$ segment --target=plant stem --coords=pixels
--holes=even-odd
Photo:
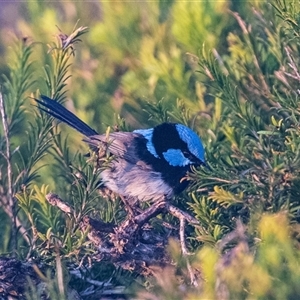
[[[0,91],[0,110],[3,127],[4,135],[6,143],[6,153],[2,153],[7,162],[7,178],[8,182],[7,193],[7,204],[6,202],[7,210],[10,212],[9,215],[11,219],[12,231],[11,235],[12,245],[13,254],[15,255],[16,254],[17,246],[16,231],[17,233],[16,220],[15,207],[15,203],[13,195],[12,178],[11,155],[10,149],[9,132],[7,119],[7,115],[5,109],[2,93]]]

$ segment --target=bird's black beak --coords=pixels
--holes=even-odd
[[[212,171],[212,170],[208,164],[204,161],[199,160],[196,165],[197,166],[202,166],[211,171]]]

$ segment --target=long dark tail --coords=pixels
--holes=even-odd
[[[35,99],[39,104],[39,109],[47,113],[57,119],[67,124],[75,129],[84,135],[87,136],[97,135],[98,134],[95,130],[90,127],[76,116],[55,100],[51,99],[47,96],[41,95],[41,100]]]

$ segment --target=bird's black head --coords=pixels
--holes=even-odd
[[[151,129],[134,130],[134,132],[141,134],[143,139],[137,141],[137,145],[136,147],[138,156],[152,166],[154,170],[161,173],[164,180],[174,188],[175,193],[182,191],[186,186],[188,181],[182,181],[182,179],[190,169],[191,166],[198,166],[205,163],[204,154],[204,148],[200,139],[196,133],[184,125],[175,123],[163,123]]]

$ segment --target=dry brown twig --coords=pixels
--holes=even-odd
[[[151,273],[150,266],[157,265],[164,266],[172,263],[165,250],[169,235],[165,236],[156,234],[155,232],[149,229],[148,220],[155,218],[158,214],[167,212],[180,219],[180,227],[179,231],[181,248],[183,256],[187,257],[189,254],[185,241],[185,227],[186,221],[196,227],[200,226],[198,220],[167,202],[163,200],[155,203],[148,208],[137,215],[133,215],[129,214],[127,218],[119,224],[106,223],[100,220],[85,216],[81,221],[79,225],[80,230],[84,232],[88,231],[88,238],[98,250],[97,259],[103,260],[103,259],[112,261],[113,263],[126,269],[139,271],[145,274]],[[58,195],[51,193],[46,196],[47,200],[51,205],[56,206],[67,215],[73,214],[73,210],[66,201],[62,200]],[[192,284],[196,285],[196,281],[194,273],[187,259],[187,264]],[[169,228],[170,232],[173,229]]]
[[[5,153],[1,151],[0,154],[3,156],[7,163],[7,192],[3,186],[1,189],[2,192],[0,204],[5,212],[11,220],[12,230],[12,243],[13,253],[15,253],[17,246],[17,230],[19,230],[26,242],[30,245],[30,241],[27,235],[27,231],[17,216],[15,208],[16,203],[13,193],[12,171],[11,158],[11,149],[9,137],[9,126],[2,93],[0,90],[0,110],[4,136],[6,149]]]

